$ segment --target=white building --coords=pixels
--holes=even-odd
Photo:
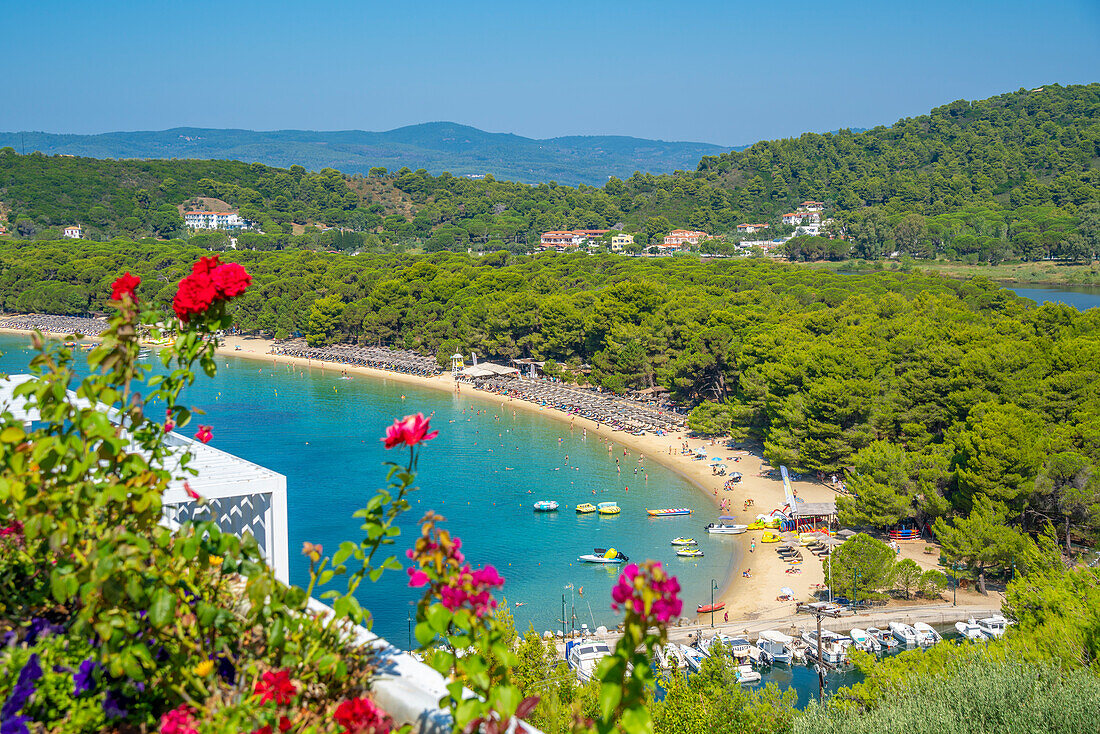
[[[82,238],[82,228],[78,225],[74,225],[63,228],[63,237],[67,238],[78,239]]]
[[[236,213],[200,211],[187,211],[184,216],[185,223],[188,228],[199,230],[232,230],[236,231],[251,228],[251,222],[242,218]]]
[[[744,223],[742,224],[738,224],[736,229],[738,233],[743,233],[752,234],[760,230],[766,229],[770,226],[766,223],[761,223],[757,224],[751,223]]]
[[[698,244],[700,240],[707,239],[709,235],[705,232],[701,231],[694,231],[679,229],[674,229],[668,235],[664,237],[663,247],[681,247],[684,243],[694,245]]]
[[[801,209],[812,212],[820,212],[824,210],[825,202],[813,201],[803,201],[800,206]]]
[[[796,212],[784,214],[782,220],[784,224],[792,225],[807,224],[820,224],[820,214],[816,212]]]

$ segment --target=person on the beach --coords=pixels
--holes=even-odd
[[[755,546],[755,540],[752,540],[750,544],[750,553],[754,552]]]
[[[724,615],[724,622],[728,624],[729,618],[728,612],[725,612]]]

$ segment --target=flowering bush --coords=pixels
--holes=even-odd
[[[15,390],[41,418],[31,429],[7,412],[0,417],[0,707],[3,733],[62,727],[65,731],[154,730],[179,733],[264,730],[339,731],[332,714],[339,702],[364,697],[372,677],[370,653],[347,645],[338,619],[319,619],[305,612],[307,591],[276,582],[253,537],[224,534],[210,514],[172,530],[162,522],[161,497],[169,483],[194,473],[164,441],[167,431],[189,425],[195,412],[179,402],[181,391],[195,379],[195,367],[216,374],[214,332],[232,325],[226,306],[248,288],[250,278],[241,266],[210,257],[201,259],[179,285],[174,301],[176,320],[151,307],[139,308],[140,280],[126,273],[112,284],[113,314],[99,344],[87,355],[89,375],[77,378],[76,350],[34,333],[33,378]],[[137,359],[142,334],[158,338],[174,333],[174,340],[159,352],[164,373],[155,375]],[[208,514],[211,507],[185,482],[186,493]],[[202,425],[196,440],[210,441],[212,428]],[[112,420],[96,405],[114,408]]]

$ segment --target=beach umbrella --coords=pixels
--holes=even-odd
[[[849,529],[844,529],[839,531],[836,535],[841,538],[847,539],[855,535],[857,533]]]
[[[842,539],[841,539],[825,535],[821,535],[823,536],[818,540],[819,543],[828,547],[833,547],[838,546],[846,542]]]
[[[781,587],[779,591],[780,596],[788,596],[793,597],[795,592],[789,587]]]

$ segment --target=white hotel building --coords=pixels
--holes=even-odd
[[[200,211],[189,211],[184,214],[184,220],[187,227],[192,229],[223,230],[242,230],[251,228],[251,221],[241,218],[237,213]]]

